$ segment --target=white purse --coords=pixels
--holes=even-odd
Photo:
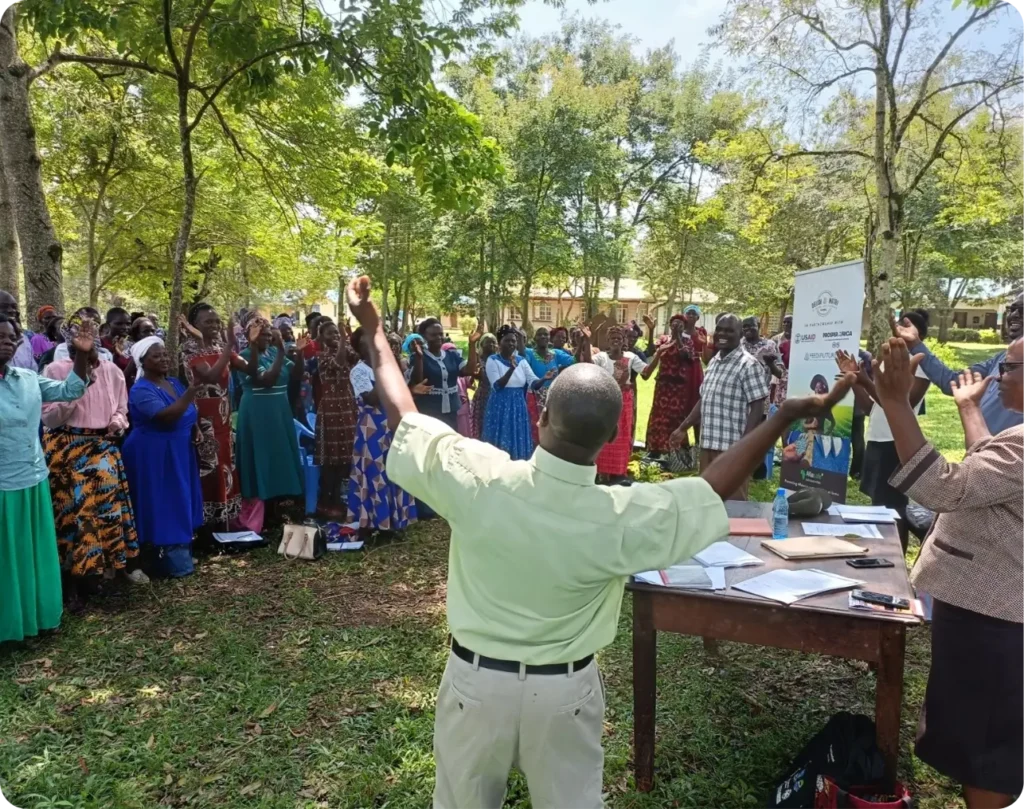
[[[299,559],[310,561],[320,559],[326,552],[326,541],[318,525],[299,525],[289,524],[284,526],[282,538],[277,552],[290,562]]]

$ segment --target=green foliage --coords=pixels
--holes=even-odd
[[[924,344],[928,347],[929,351],[948,367],[953,368],[957,368],[958,358],[957,350],[945,343],[941,343],[934,337],[929,337],[924,340]],[[951,335],[954,330],[950,330],[951,331],[950,340],[955,341],[959,341]],[[958,330],[954,331],[961,332],[960,337],[964,333],[971,330]]]
[[[458,326],[460,331],[467,335],[472,335],[476,330],[478,322],[478,318],[471,316],[460,316],[458,320]]]
[[[1000,332],[994,329],[983,329],[978,332],[979,337],[978,342],[990,345],[999,345],[1003,343],[1003,338]],[[965,339],[958,342],[967,342]]]

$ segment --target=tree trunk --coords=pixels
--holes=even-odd
[[[942,343],[946,343],[948,339],[951,318],[950,317],[951,311],[947,308],[943,307],[938,311],[939,321],[938,342]]]
[[[179,79],[178,90],[179,113],[178,118],[184,185],[184,196],[182,214],[175,242],[173,258],[173,276],[169,319],[167,331],[167,347],[172,356],[176,356],[179,332],[177,322],[181,309],[183,294],[183,281],[191,231],[194,220],[197,184],[192,150],[191,135],[189,128],[188,98],[189,90],[188,85]]]
[[[894,155],[887,149],[886,136],[887,114],[895,114],[895,110],[887,110],[887,84],[888,76],[887,59],[892,23],[889,15],[888,0],[879,0],[880,17],[879,22],[878,49],[874,73],[875,83],[874,158],[877,192],[877,232],[878,241],[877,270],[870,279],[869,297],[870,315],[869,351],[876,352],[882,341],[891,335],[890,319],[891,305],[891,280],[895,273],[901,241],[902,211],[894,186]]]
[[[2,148],[0,151],[0,289],[8,292],[19,300],[19,263],[18,246],[13,204],[9,193],[9,189],[3,164]]]
[[[25,272],[26,293],[22,302],[24,311],[33,312],[43,305],[52,305],[62,312],[64,305],[62,282],[62,247],[53,228],[43,188],[41,173],[41,159],[38,153],[28,96],[30,70],[18,55],[14,8],[10,7],[0,19],[0,139],[4,152],[3,158]]]

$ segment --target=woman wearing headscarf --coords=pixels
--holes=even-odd
[[[242,355],[247,363],[247,371],[241,376],[242,396],[237,419],[236,461],[243,498],[269,502],[281,498],[301,497],[303,490],[303,472],[299,456],[297,439],[287,392],[289,376],[302,377],[302,363],[299,359],[303,346],[297,346],[293,357],[287,357],[280,333],[272,330],[269,322],[258,314],[250,313],[246,328],[249,344]]]
[[[319,393],[317,404],[314,447],[316,464],[320,467],[320,491],[318,511],[328,518],[339,519],[344,517],[346,495],[351,468],[356,429],[357,410],[350,379],[351,368],[360,360],[358,355],[333,321],[319,320],[318,341],[320,348],[315,364],[316,388]]]
[[[234,324],[229,319],[225,341],[222,322],[214,308],[206,303],[197,303],[189,309],[186,321],[188,335],[179,348],[182,374],[187,383],[198,388],[195,401],[201,438],[197,451],[203,500],[204,524],[210,531],[228,531],[228,524],[239,516],[241,505],[240,486],[234,458],[234,438],[231,423],[231,410],[229,394],[230,370],[246,371],[247,365],[234,351]]]
[[[624,350],[626,338],[625,330],[621,326],[613,325],[607,331],[609,350],[594,355],[592,362],[613,377],[622,392],[623,404],[615,438],[603,448],[596,461],[598,475],[608,483],[619,483],[626,479],[633,445],[633,398],[632,374],[640,374],[647,380],[658,363],[647,363],[631,352]]]
[[[122,452],[141,545],[154,555],[153,568],[159,575],[175,577],[187,576],[193,572],[191,544],[195,533],[204,523],[202,495],[196,449],[202,438],[198,425],[199,414],[194,402],[204,385],[199,379],[187,387],[172,374],[175,364],[161,339],[154,335],[136,342],[131,349],[133,362],[140,370],[128,398],[132,430],[125,440]]]
[[[33,335],[30,342],[34,359],[38,362],[45,353],[54,347],[56,343],[48,335],[49,324],[58,316],[55,307],[48,305],[39,308],[37,315],[38,328]]]
[[[675,429],[690,413],[699,400],[703,374],[701,352],[706,342],[706,332],[701,336],[702,329],[687,333],[687,326],[693,328],[700,311],[693,307],[687,307],[686,313],[674,315],[669,321],[671,336],[667,339],[663,339],[656,352],[656,357],[660,367],[656,380],[653,400],[648,423],[646,438],[646,449],[654,459],[670,450],[670,436]],[[682,452],[686,457],[690,454],[688,437],[684,440]]]
[[[74,402],[43,404],[42,419],[45,428],[43,442],[49,468],[58,546],[62,565],[76,591],[74,601],[96,592],[103,579],[111,579],[120,571],[126,571],[130,560],[138,556],[139,548],[126,474],[117,440],[127,429],[128,404],[124,376],[114,363],[98,359],[90,358],[89,384],[84,396]],[[44,377],[60,381],[70,377],[77,353],[73,341],[80,331],[81,321],[73,317],[70,321],[71,359],[56,361],[47,366]],[[128,575],[133,582],[144,583],[147,579],[140,569]]]
[[[443,421],[455,431],[458,426],[457,414],[461,405],[457,381],[460,376],[472,376],[476,365],[476,342],[480,335],[475,333],[470,337],[469,360],[465,361],[457,350],[446,351],[443,347],[444,330],[437,318],[427,318],[418,325],[417,332],[423,340],[411,344],[411,384],[416,385],[427,380],[431,386],[430,393],[415,395],[418,411]]]
[[[156,334],[156,325],[144,315],[133,319],[125,345],[125,349],[128,353],[129,361],[124,370],[124,374],[127,388],[130,391],[138,375],[138,369],[131,357],[131,348],[136,342]]]
[[[478,439],[482,436],[487,403],[491,389],[486,370],[486,362],[497,350],[497,339],[494,334],[486,333],[479,339],[477,352],[480,358],[481,366],[474,377],[478,384],[471,405],[472,429],[472,437]]]
[[[928,592],[934,600],[931,634],[931,663],[914,752],[923,762],[961,784],[967,809],[992,809],[1011,805],[1024,784],[1024,615],[1022,536],[1024,532],[1024,426],[1018,424],[991,435],[980,405],[988,388],[997,383],[1001,404],[1013,412],[1024,412],[1024,343],[1019,339],[1010,345],[995,377],[965,370],[951,386],[964,431],[966,455],[960,463],[948,462],[923,435],[912,401],[915,384],[914,366],[904,340],[893,338],[883,344],[874,368],[875,389],[892,433],[899,466],[890,479],[891,485],[938,515],[923,544],[911,578],[919,592]]]
[[[541,379],[534,374],[528,363],[517,354],[518,330],[506,324],[497,331],[499,353],[493,355],[487,360],[486,371],[491,388],[487,403],[481,439],[508,453],[512,460],[523,460],[532,457],[534,448],[529,415],[526,402],[527,389],[538,390],[544,382],[554,378],[557,372],[554,368]]]
[[[350,370],[350,382],[358,402],[358,427],[356,431],[352,466],[347,489],[347,524],[357,525],[361,534],[366,536],[376,531],[401,531],[417,520],[417,504],[413,497],[389,480],[386,471],[387,455],[393,436],[382,408],[374,374],[369,362],[369,338],[360,327],[351,335],[350,343],[361,359]]]
[[[59,627],[62,610],[60,567],[47,467],[39,439],[39,427],[42,402],[75,401],[85,393],[95,335],[86,328],[75,338],[76,357],[71,371],[63,382],[41,377],[34,371],[13,367],[10,363],[20,342],[20,331],[16,322],[5,314],[0,314],[0,458],[4,459],[0,467],[0,641],[17,640]]]

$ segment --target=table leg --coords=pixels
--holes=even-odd
[[[634,702],[634,765],[637,790],[648,793],[653,787],[656,695],[656,633],[653,623],[652,599],[649,593],[633,592],[633,680]]]
[[[876,679],[876,704],[875,709],[876,741],[886,763],[886,780],[890,783],[896,779],[902,706],[905,643],[905,627],[901,624],[894,623],[879,626],[879,658]]]

